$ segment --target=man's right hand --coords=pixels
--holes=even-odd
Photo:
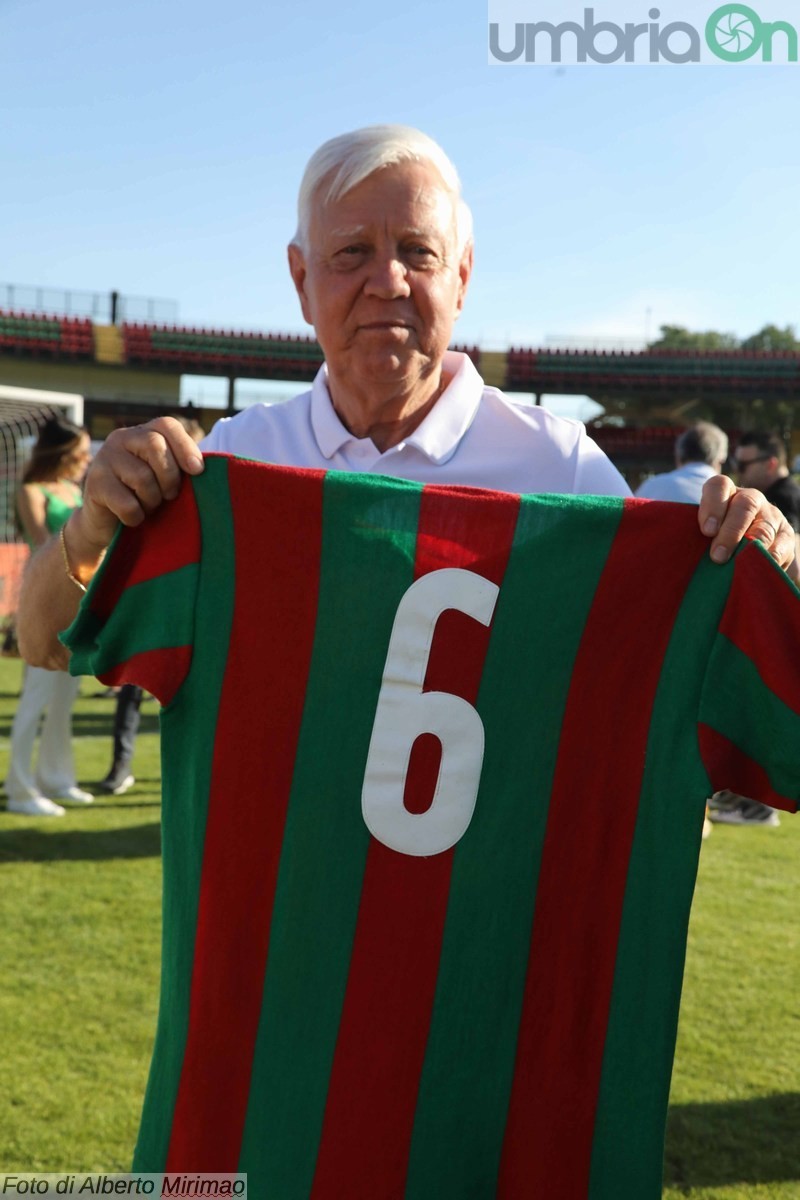
[[[96,456],[86,477],[83,507],[71,517],[67,534],[71,566],[75,571],[83,565],[92,567],[111,542],[119,521],[130,526],[138,525],[165,501],[175,498],[179,490],[182,473],[199,474],[203,469],[203,460],[195,442],[179,422],[170,417],[159,417],[143,425],[112,432]]]
[[[109,436],[89,469],[86,479],[83,507],[73,513],[63,531],[70,572],[80,582],[89,583],[120,523],[137,526],[151,513],[178,494],[182,472],[195,475],[203,471],[203,460],[196,444],[180,423],[171,417],[159,417],[141,426],[116,431]],[[68,653],[58,641],[58,634],[70,625],[78,610],[81,592],[66,572],[58,540],[52,537],[32,558],[25,573],[17,617],[17,632],[22,655],[33,665],[62,670],[68,663]]]

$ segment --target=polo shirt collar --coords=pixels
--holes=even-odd
[[[699,462],[691,462],[685,464],[677,470],[685,476],[692,476],[705,479],[711,477],[716,473],[712,467],[708,464]]]
[[[451,458],[476,415],[483,390],[483,382],[468,356],[459,352],[449,351],[444,355],[444,371],[452,376],[450,382],[428,415],[403,443],[408,446],[413,446],[434,463],[444,463]],[[357,439],[345,428],[334,409],[327,386],[327,366],[323,363],[312,384],[310,414],[312,429],[322,455],[328,460],[348,445],[365,439]]]

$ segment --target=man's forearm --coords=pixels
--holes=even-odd
[[[58,639],[58,634],[69,626],[76,616],[82,595],[82,590],[68,572],[68,566],[58,537],[53,537],[33,554],[24,574],[17,615],[17,634],[20,651],[24,659],[32,665],[52,669],[66,669],[70,656]],[[102,554],[94,551],[82,559],[81,567],[69,560],[69,570],[87,583],[102,558]]]

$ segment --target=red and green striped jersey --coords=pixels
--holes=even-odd
[[[652,1200],[660,1196],[663,1137],[688,922],[706,796],[724,786],[794,811],[800,786],[800,682],[796,670],[799,594],[756,543],[745,543],[725,568],[712,564],[691,507],[633,500],[539,496],[425,486],[372,476],[272,467],[210,455],[204,472],[141,528],[122,530],[67,637],[75,671],[141,683],[162,700],[164,911],[162,992],[158,1028],[135,1165],[144,1170],[248,1171],[251,1195],[269,1200]]]

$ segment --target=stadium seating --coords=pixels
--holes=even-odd
[[[155,367],[181,364],[183,370],[192,373],[206,373],[280,379],[284,378],[313,377],[322,361],[322,351],[314,339],[269,334],[228,332],[191,328],[130,324],[121,326],[126,362]]]
[[[640,352],[539,350],[512,348],[507,355],[506,386],[510,389],[524,389],[539,392],[601,392],[607,389],[615,392],[676,389],[684,390],[695,382],[706,391],[729,394],[738,392],[751,393],[768,375],[770,388],[794,393],[800,385],[800,356],[788,353],[759,353],[739,351],[711,352],[660,350]]]
[[[36,358],[91,359],[94,353],[92,322],[84,319],[60,318],[0,310],[0,353]]]
[[[480,371],[481,361],[481,353],[478,347],[456,344],[451,348],[465,354],[469,357],[477,369]]]

